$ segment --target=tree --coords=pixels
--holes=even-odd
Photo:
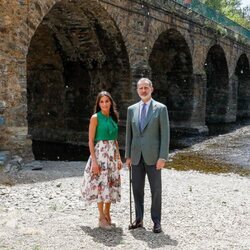
[[[242,13],[244,19],[245,17],[250,23],[250,5],[245,7],[242,9]]]
[[[230,19],[236,22],[242,26],[248,29],[250,29],[250,7],[241,8],[241,0],[201,0],[201,2],[214,9],[215,9]]]

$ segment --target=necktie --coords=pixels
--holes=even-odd
[[[140,125],[141,132],[143,129],[145,124],[146,118],[146,108],[147,104],[145,103],[143,103],[143,106],[141,110]]]

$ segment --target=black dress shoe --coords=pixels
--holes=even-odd
[[[141,228],[143,227],[143,221],[134,221],[133,224],[128,228],[132,229]]]
[[[153,228],[153,232],[156,233],[161,233],[162,232],[161,225],[159,223],[155,223]]]

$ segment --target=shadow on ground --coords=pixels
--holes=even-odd
[[[119,227],[111,230],[106,230],[99,228],[94,228],[94,229],[88,226],[81,226],[81,228],[84,232],[87,235],[93,238],[93,241],[102,244],[107,247],[115,247],[119,245],[125,245],[124,236],[126,237],[123,233],[123,229]],[[163,232],[159,234],[155,234],[154,235],[152,231],[148,231],[145,229],[140,229],[136,230],[132,230],[130,231],[132,236],[137,240],[146,242],[149,248],[153,248],[151,249],[167,246],[177,246],[178,242],[175,240],[171,239],[169,235],[164,234],[164,232]]]
[[[99,228],[92,228],[88,226],[81,226],[81,228],[84,232],[87,235],[93,238],[93,242],[96,242],[102,244],[107,247],[114,247],[124,243],[123,242],[123,229],[119,227],[115,228],[111,230],[107,230]]]
[[[130,231],[133,237],[137,240],[143,241],[146,242],[149,248],[157,248],[167,246],[177,246],[178,244],[179,243],[175,240],[171,239],[169,235],[168,235],[163,232],[159,234],[155,234],[151,231],[147,231],[146,229],[140,229],[138,230],[132,230]]]

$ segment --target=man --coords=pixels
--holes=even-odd
[[[147,173],[152,197],[151,204],[151,218],[154,224],[153,229],[153,233],[159,233],[162,231],[161,226],[161,202],[162,197],[161,170],[165,165],[168,158],[170,134],[168,112],[166,106],[152,99],[153,86],[151,81],[146,78],[141,78],[137,84],[137,92],[141,100],[141,101],[129,107],[127,112],[126,135],[126,144],[125,153],[126,163],[128,167],[132,167],[132,176],[133,194],[135,203],[136,219],[131,228],[135,229],[143,226],[144,204],[144,196],[145,176]]]

